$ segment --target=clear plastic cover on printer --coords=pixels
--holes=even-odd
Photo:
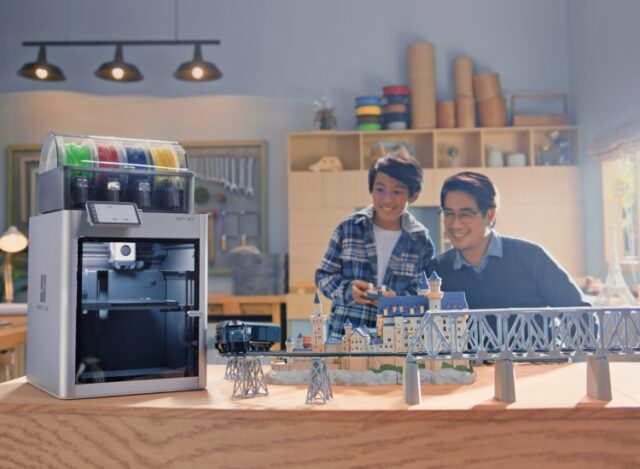
[[[63,209],[84,209],[86,201],[134,202],[142,211],[188,213],[193,211],[193,174],[187,168],[185,150],[177,142],[50,133],[46,137],[42,147],[39,168],[38,193],[38,210],[40,214]]]

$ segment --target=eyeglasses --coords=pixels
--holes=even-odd
[[[449,224],[453,222],[456,218],[463,224],[468,224],[472,222],[477,214],[480,213],[480,210],[466,209],[462,209],[457,212],[453,210],[445,209],[440,209],[439,213],[442,217],[445,223]]]

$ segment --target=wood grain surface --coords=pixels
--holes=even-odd
[[[11,326],[0,327],[0,350],[6,350],[22,346],[26,343],[27,331],[27,327],[26,323],[27,319],[26,315],[0,315],[0,321],[5,322],[10,322]]]
[[[585,364],[515,366],[517,403],[506,405],[493,400],[493,367],[479,367],[477,382],[470,386],[423,385],[423,403],[409,408],[403,403],[401,386],[367,387],[333,387],[335,399],[326,405],[305,405],[306,386],[269,386],[270,396],[247,399],[231,399],[232,383],[222,380],[224,366],[208,366],[208,389],[197,391],[65,401],[58,400],[31,386],[23,377],[0,385],[0,467],[188,467],[263,468],[267,466],[314,467],[494,467],[637,467],[640,463],[640,363],[611,363],[613,398],[609,403],[585,398],[586,374]]]

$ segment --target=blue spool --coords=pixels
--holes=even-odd
[[[362,96],[364,97],[359,97],[355,98],[356,107],[373,105],[374,106],[380,106],[381,104],[381,98],[376,96]]]

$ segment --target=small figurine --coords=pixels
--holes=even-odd
[[[309,169],[314,172],[329,171],[342,171],[343,167],[341,160],[335,156],[323,156],[315,163],[310,166]]]
[[[314,115],[314,130],[334,130],[337,126],[337,119],[335,113],[335,107],[327,97],[323,97],[313,102],[317,109]]]

